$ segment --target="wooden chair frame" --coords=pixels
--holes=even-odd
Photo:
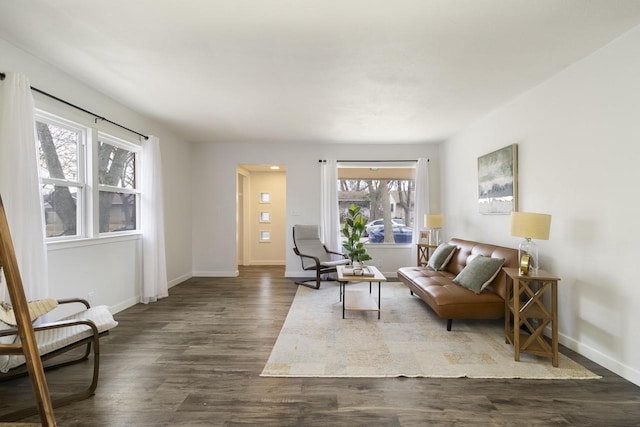
[[[51,322],[34,327],[34,332],[80,325],[85,325],[91,328],[92,334],[89,336],[48,353],[40,357],[45,371],[51,370],[78,363],[88,359],[93,345],[93,373],[91,383],[87,389],[52,401],[53,409],[62,406],[91,397],[96,392],[99,376],[99,362],[100,358],[99,339],[109,334],[109,330],[99,332],[94,322],[87,319],[71,319]],[[6,414],[0,415],[0,420],[7,421],[13,421],[37,414],[37,407],[31,407]],[[64,360],[45,366],[44,362],[82,346],[87,346],[81,357]],[[8,381],[17,377],[26,376],[28,372],[25,365],[21,365],[4,374],[0,373],[0,382]],[[87,309],[91,306],[85,299],[74,298],[58,300],[58,304],[82,303]],[[13,328],[0,331],[0,337],[16,335],[18,329]]]
[[[22,341],[18,344],[0,344],[0,354],[7,355],[24,355],[26,366],[34,394],[36,411],[39,415],[42,426],[53,426],[57,425],[41,360],[30,316],[27,302],[18,266],[12,239],[6,217],[4,206],[0,196],[0,265],[4,270],[9,296],[14,309],[17,326],[17,333]]]

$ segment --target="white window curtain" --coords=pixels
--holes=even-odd
[[[428,169],[429,161],[425,158],[419,158],[416,165],[415,182],[415,196],[414,213],[413,238],[412,238],[414,245],[412,245],[413,259],[416,259],[417,253],[417,247],[416,245],[419,241],[420,232],[423,227],[424,223],[423,219],[425,214],[429,213],[429,167]]]
[[[5,80],[0,83],[0,190],[7,216],[25,293],[28,300],[40,299],[49,296],[47,254],[44,238],[44,213],[39,186],[39,173],[36,143],[34,102],[28,78],[20,73],[7,73]],[[5,290],[3,285],[3,300]]]
[[[339,219],[338,194],[337,160],[333,159],[329,159],[321,163],[321,211],[320,238],[328,249],[335,252],[342,252],[339,235],[339,228],[340,224]]]
[[[143,281],[141,302],[146,304],[168,296],[168,287],[166,269],[165,242],[164,228],[162,170],[159,140],[156,136],[149,136],[148,140],[142,142],[142,152],[141,209],[143,252]]]

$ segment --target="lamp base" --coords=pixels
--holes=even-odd
[[[528,238],[519,243],[518,253],[518,257],[521,275],[528,275],[532,273],[536,274],[539,268],[538,259],[538,248],[536,243],[532,239]]]
[[[432,245],[439,245],[440,243],[440,229],[435,229],[435,228],[429,230],[429,244]]]

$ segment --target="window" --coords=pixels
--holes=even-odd
[[[37,110],[36,118],[41,184],[41,193],[43,197],[47,239],[54,240],[88,237],[95,237],[99,234],[138,230],[139,226],[138,216],[140,199],[137,170],[139,151],[139,145],[97,131],[91,127],[81,125]]]
[[[392,162],[388,163],[342,163],[338,165],[338,194],[341,228],[344,224],[348,207],[352,204],[360,206],[363,217],[367,223],[364,242],[368,244],[386,243],[391,244],[402,244],[411,243],[413,236],[415,189],[415,162]],[[386,233],[387,228],[391,229],[393,233]]]
[[[82,127],[41,114],[40,113],[35,123],[38,141],[39,164],[41,179],[41,191],[44,204],[46,231],[46,237],[77,236],[82,235],[83,203],[85,186],[84,155],[86,132]]]
[[[137,217],[139,198],[139,194],[137,190],[136,175],[137,154],[131,145],[104,134],[99,134],[98,141],[98,173],[99,195],[99,229],[100,233],[119,231],[137,230]]]

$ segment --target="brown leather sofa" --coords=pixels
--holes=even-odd
[[[479,255],[505,259],[503,267],[518,267],[518,250],[509,248],[454,238],[449,243],[457,247],[452,258],[441,272],[429,269],[425,266],[411,267],[403,267],[398,270],[398,277],[410,290],[412,295],[416,295],[432,308],[436,314],[447,321],[447,330],[451,330],[453,319],[496,319],[501,318],[505,315],[506,280],[505,273],[501,270],[488,287],[479,294],[457,284],[452,281],[471,260],[473,255]]]

